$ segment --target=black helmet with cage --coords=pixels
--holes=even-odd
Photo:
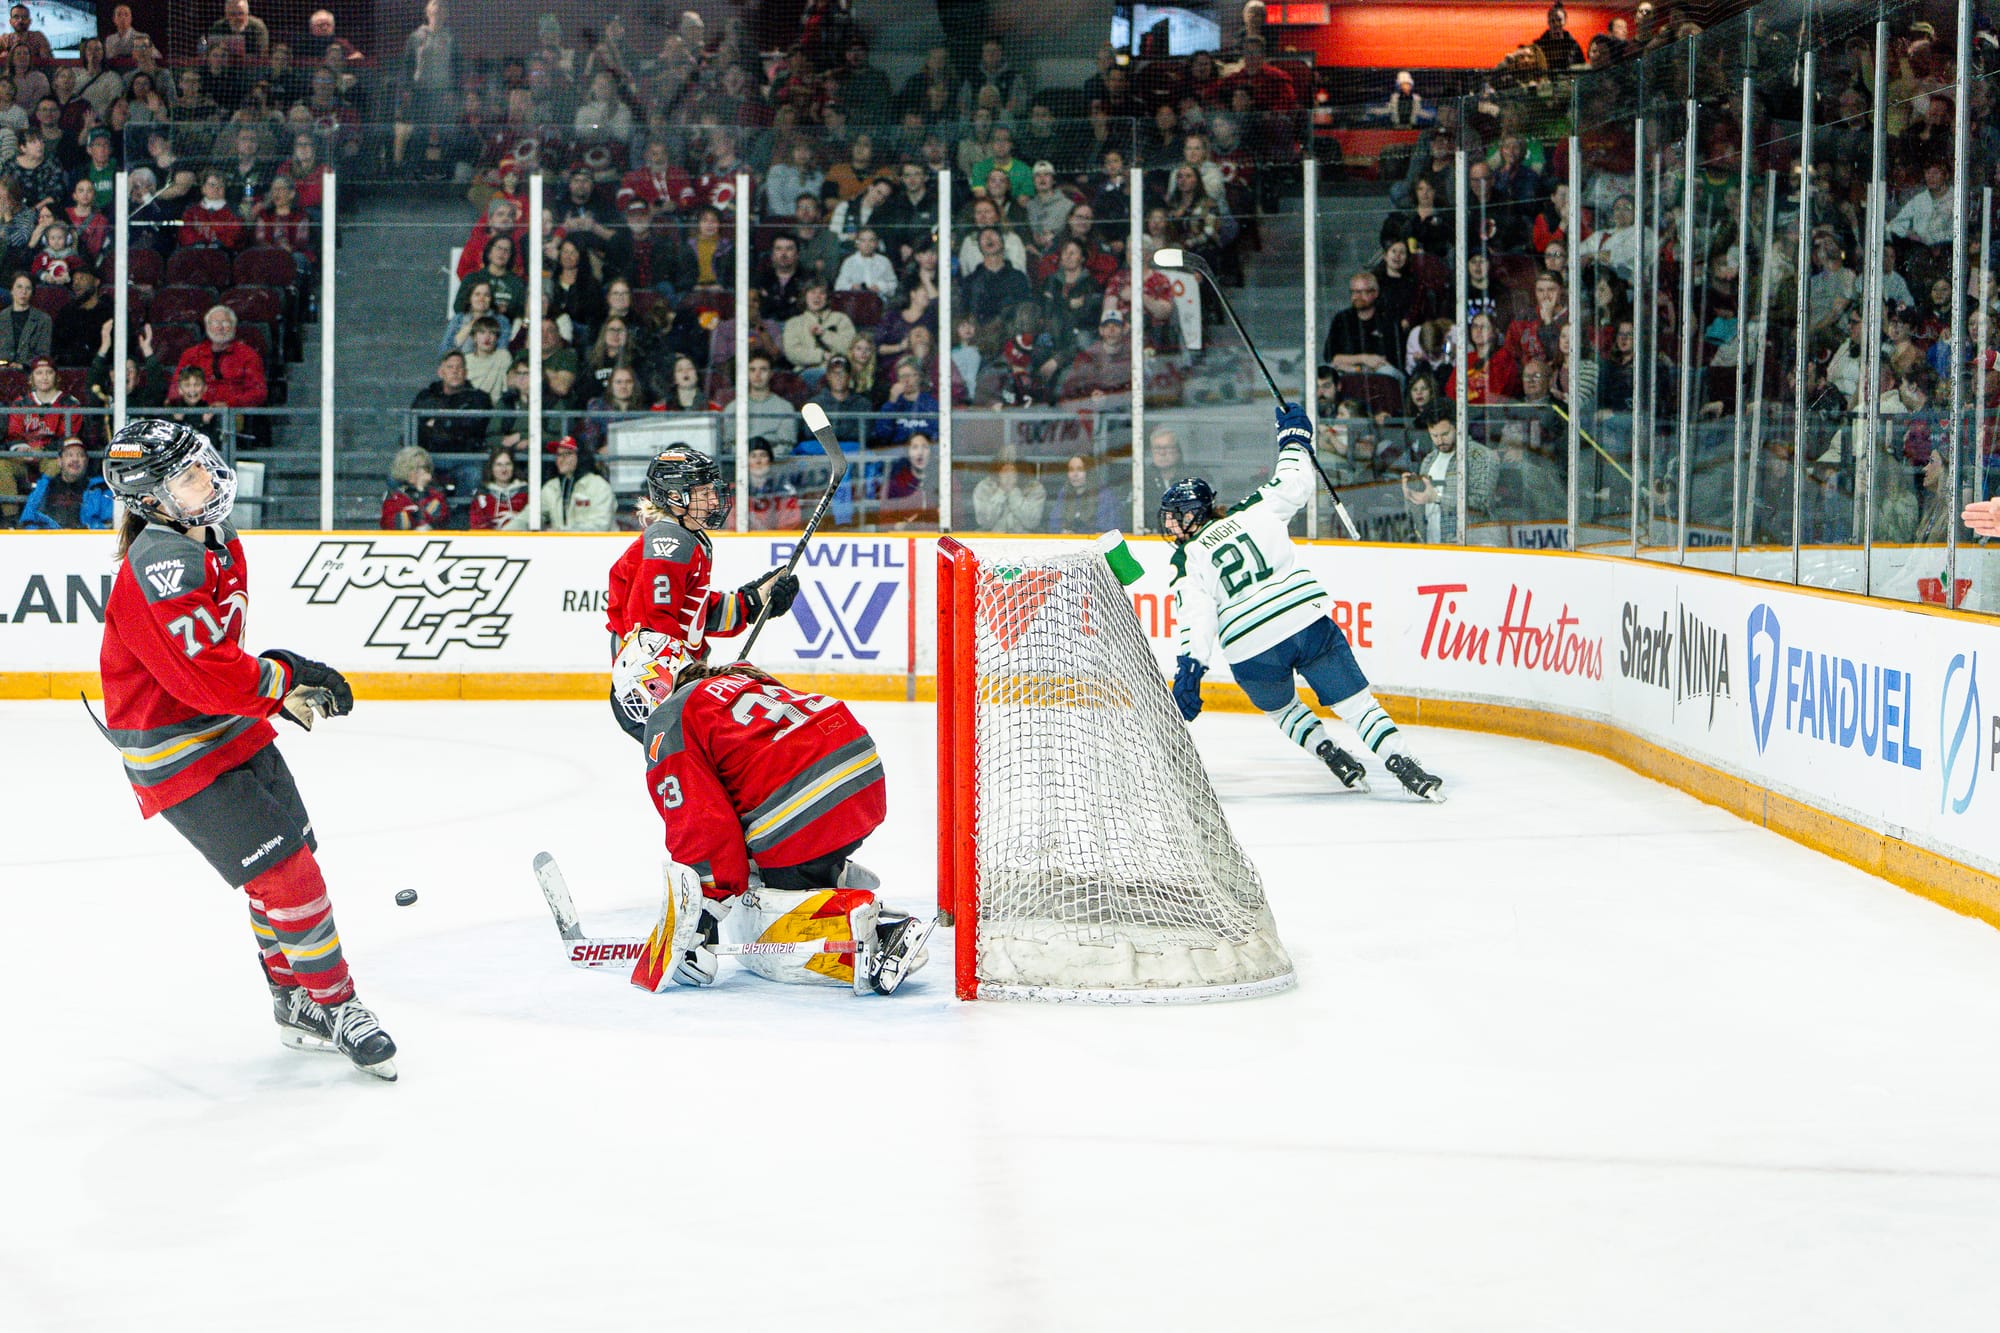
[[[646,474],[646,495],[654,506],[692,529],[714,529],[721,526],[730,510],[732,493],[713,460],[697,450],[684,446],[672,446],[655,455]],[[704,511],[697,511],[698,498],[695,493],[704,487],[712,488],[715,499],[712,507]]]
[[[1176,518],[1176,531],[1169,533],[1178,544],[1192,537],[1217,516],[1214,490],[1204,478],[1186,477],[1173,482],[1163,493],[1159,506],[1159,517],[1162,530],[1167,530],[1166,520],[1169,514]]]
[[[112,437],[103,466],[103,477],[115,496],[146,520],[183,528],[218,524],[229,516],[236,491],[236,476],[208,436],[184,424],[162,418],[134,419]],[[205,492],[195,471],[200,470],[207,483]]]

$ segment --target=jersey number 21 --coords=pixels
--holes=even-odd
[[[1232,540],[1217,547],[1211,557],[1218,570],[1225,595],[1234,597],[1255,582],[1262,582],[1271,577],[1273,571],[1248,533],[1241,533]],[[1250,561],[1254,562],[1254,571],[1246,568],[1246,551]]]

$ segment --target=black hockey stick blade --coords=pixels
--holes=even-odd
[[[847,455],[836,437],[829,419],[818,404],[809,403],[801,410],[801,417],[834,466],[822,495],[816,504],[784,569],[785,574],[793,574],[802,557],[804,550],[828,511],[836,492],[847,476],[850,466]],[[746,661],[768,617],[770,603],[766,600],[736,661]]]

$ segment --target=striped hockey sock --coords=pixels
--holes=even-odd
[[[253,932],[256,938],[262,963],[270,983],[280,987],[291,987],[299,984],[277,941],[276,933],[266,914],[264,903],[257,897],[249,896],[248,903]]]
[[[1323,737],[1323,728],[1318,718],[1303,704],[1296,699],[1283,708],[1265,712],[1285,735],[1309,754],[1314,753]]]
[[[354,991],[344,959],[321,872],[310,848],[303,848],[245,886],[253,906],[253,922],[260,907],[272,937],[292,978],[317,1003],[330,1007],[352,998]],[[267,971],[278,976],[267,955]],[[260,946],[266,945],[260,931]]]
[[[1354,728],[1372,751],[1383,756],[1406,753],[1398,728],[1367,689],[1335,705],[1334,711]]]

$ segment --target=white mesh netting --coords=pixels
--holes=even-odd
[[[1131,1001],[1235,998],[1284,988],[1295,979],[1256,872],[1227,823],[1128,598],[1100,554],[1092,550],[982,545],[976,592],[978,984],[981,996]]]

